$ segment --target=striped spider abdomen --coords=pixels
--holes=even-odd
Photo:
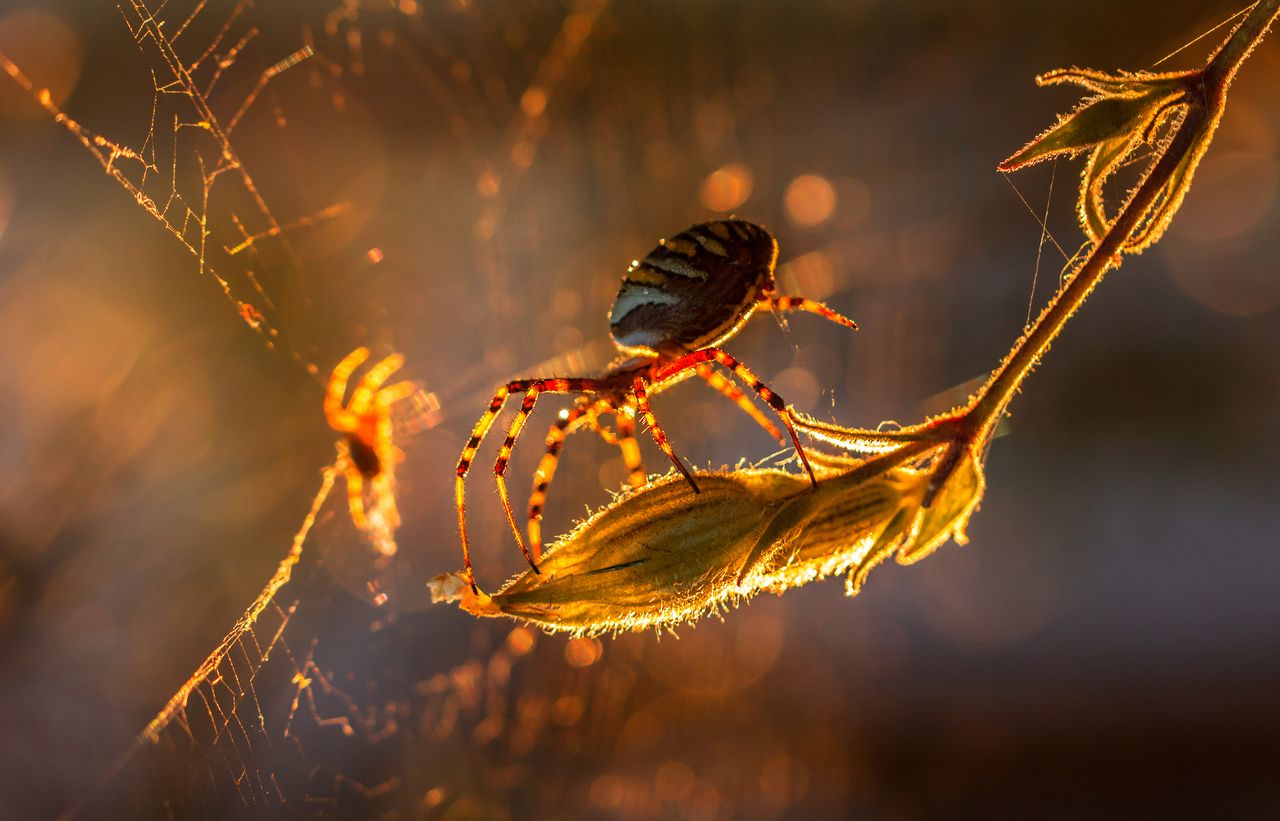
[[[761,293],[773,290],[773,270],[778,254],[778,243],[770,232],[755,223],[738,220],[724,220],[702,223],[663,240],[641,260],[634,262],[627,271],[610,313],[610,331],[617,346],[627,354],[639,356],[677,355],[715,345],[732,335],[757,307]]]

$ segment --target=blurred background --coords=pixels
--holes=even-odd
[[[1262,816],[1280,811],[1280,607],[1275,498],[1280,465],[1279,105],[1280,43],[1268,40],[1243,69],[1215,143],[1166,239],[1107,279],[1028,383],[988,461],[989,490],[964,548],[949,544],[920,566],[880,568],[855,600],[833,579],[668,634],[570,640],[428,604],[425,580],[460,565],[451,489],[457,453],[496,385],[514,376],[590,374],[610,361],[607,314],[623,270],[664,235],[729,212],[765,224],[780,237],[783,288],[824,300],[862,324],[858,335],[810,317],[756,317],[728,347],[799,409],[849,425],[915,421],[964,399],[1056,287],[1064,256],[1040,235],[1039,214],[1067,255],[1082,241],[1073,217],[1077,164],[1058,162],[1003,180],[993,167],[1075,102],[1069,90],[1036,90],[1033,75],[1059,65],[1144,69],[1238,10],[1232,2],[1024,3],[510,2],[411,0],[169,3],[152,19],[142,5],[18,0],[0,10],[0,47],[176,231],[166,228],[20,86],[0,74],[0,628],[0,817],[369,817],[722,818],[1044,816]],[[398,416],[400,553],[386,561],[350,525],[341,484],[321,511],[293,579],[150,744],[133,740],[216,645],[284,557],[334,452],[320,404],[327,371],[356,345],[403,353],[422,394]],[[689,382],[654,403],[683,456],[702,468],[768,457],[777,446],[720,398]],[[566,449],[543,526],[552,535],[606,500],[626,476],[615,450],[581,435]],[[472,473],[470,511],[479,576],[491,587],[522,566],[488,482],[489,450]],[[509,473],[522,510],[544,430],[565,400],[545,400]],[[1220,31],[1160,67],[1196,66]]]

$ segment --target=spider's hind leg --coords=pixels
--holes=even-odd
[[[372,478],[371,483],[380,519],[386,530],[392,533],[400,527],[401,522],[395,495],[393,474],[387,469]]]
[[[369,523],[364,509],[363,498],[363,476],[355,466],[350,464],[345,471],[349,511],[356,528],[363,532],[369,530]]]

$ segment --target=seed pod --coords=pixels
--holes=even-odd
[[[861,579],[877,562],[910,543],[924,517],[921,504],[928,482],[928,472],[901,466],[895,458],[855,460],[830,457],[816,490],[803,477],[776,470],[743,470],[699,476],[700,494],[674,475],[620,499],[583,523],[542,557],[538,575],[530,571],[515,578],[494,596],[476,595],[450,575],[438,578],[432,588],[443,599],[461,598],[463,608],[477,615],[515,617],[552,630],[599,632],[678,624],[730,605],[763,590],[776,592],[851,569]]]
[[[539,562],[539,575],[528,570],[491,597],[465,596],[462,606],[480,615],[503,614],[529,620],[549,629],[596,632],[676,623],[691,619],[740,595],[736,582],[741,569],[772,520],[798,494],[807,489],[809,480],[779,471],[742,471],[699,476],[700,493],[694,493],[681,477],[671,477],[621,499],[590,518],[553,547]]]

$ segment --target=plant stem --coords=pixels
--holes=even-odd
[[[1031,330],[1022,336],[979,392],[962,418],[967,441],[980,444],[990,435],[1006,406],[1069,320],[1109,269],[1119,266],[1123,247],[1189,152],[1195,150],[1199,141],[1212,135],[1201,135],[1202,128],[1220,114],[1221,105],[1234,74],[1280,11],[1280,0],[1260,0],[1222,45],[1199,76],[1195,94],[1187,94],[1188,110],[1176,134],[1107,232],[1040,315]]]
[[[1210,58],[1205,73],[1219,94],[1224,93],[1240,66],[1263,37],[1280,10],[1280,0],[1260,0],[1220,47]]]

